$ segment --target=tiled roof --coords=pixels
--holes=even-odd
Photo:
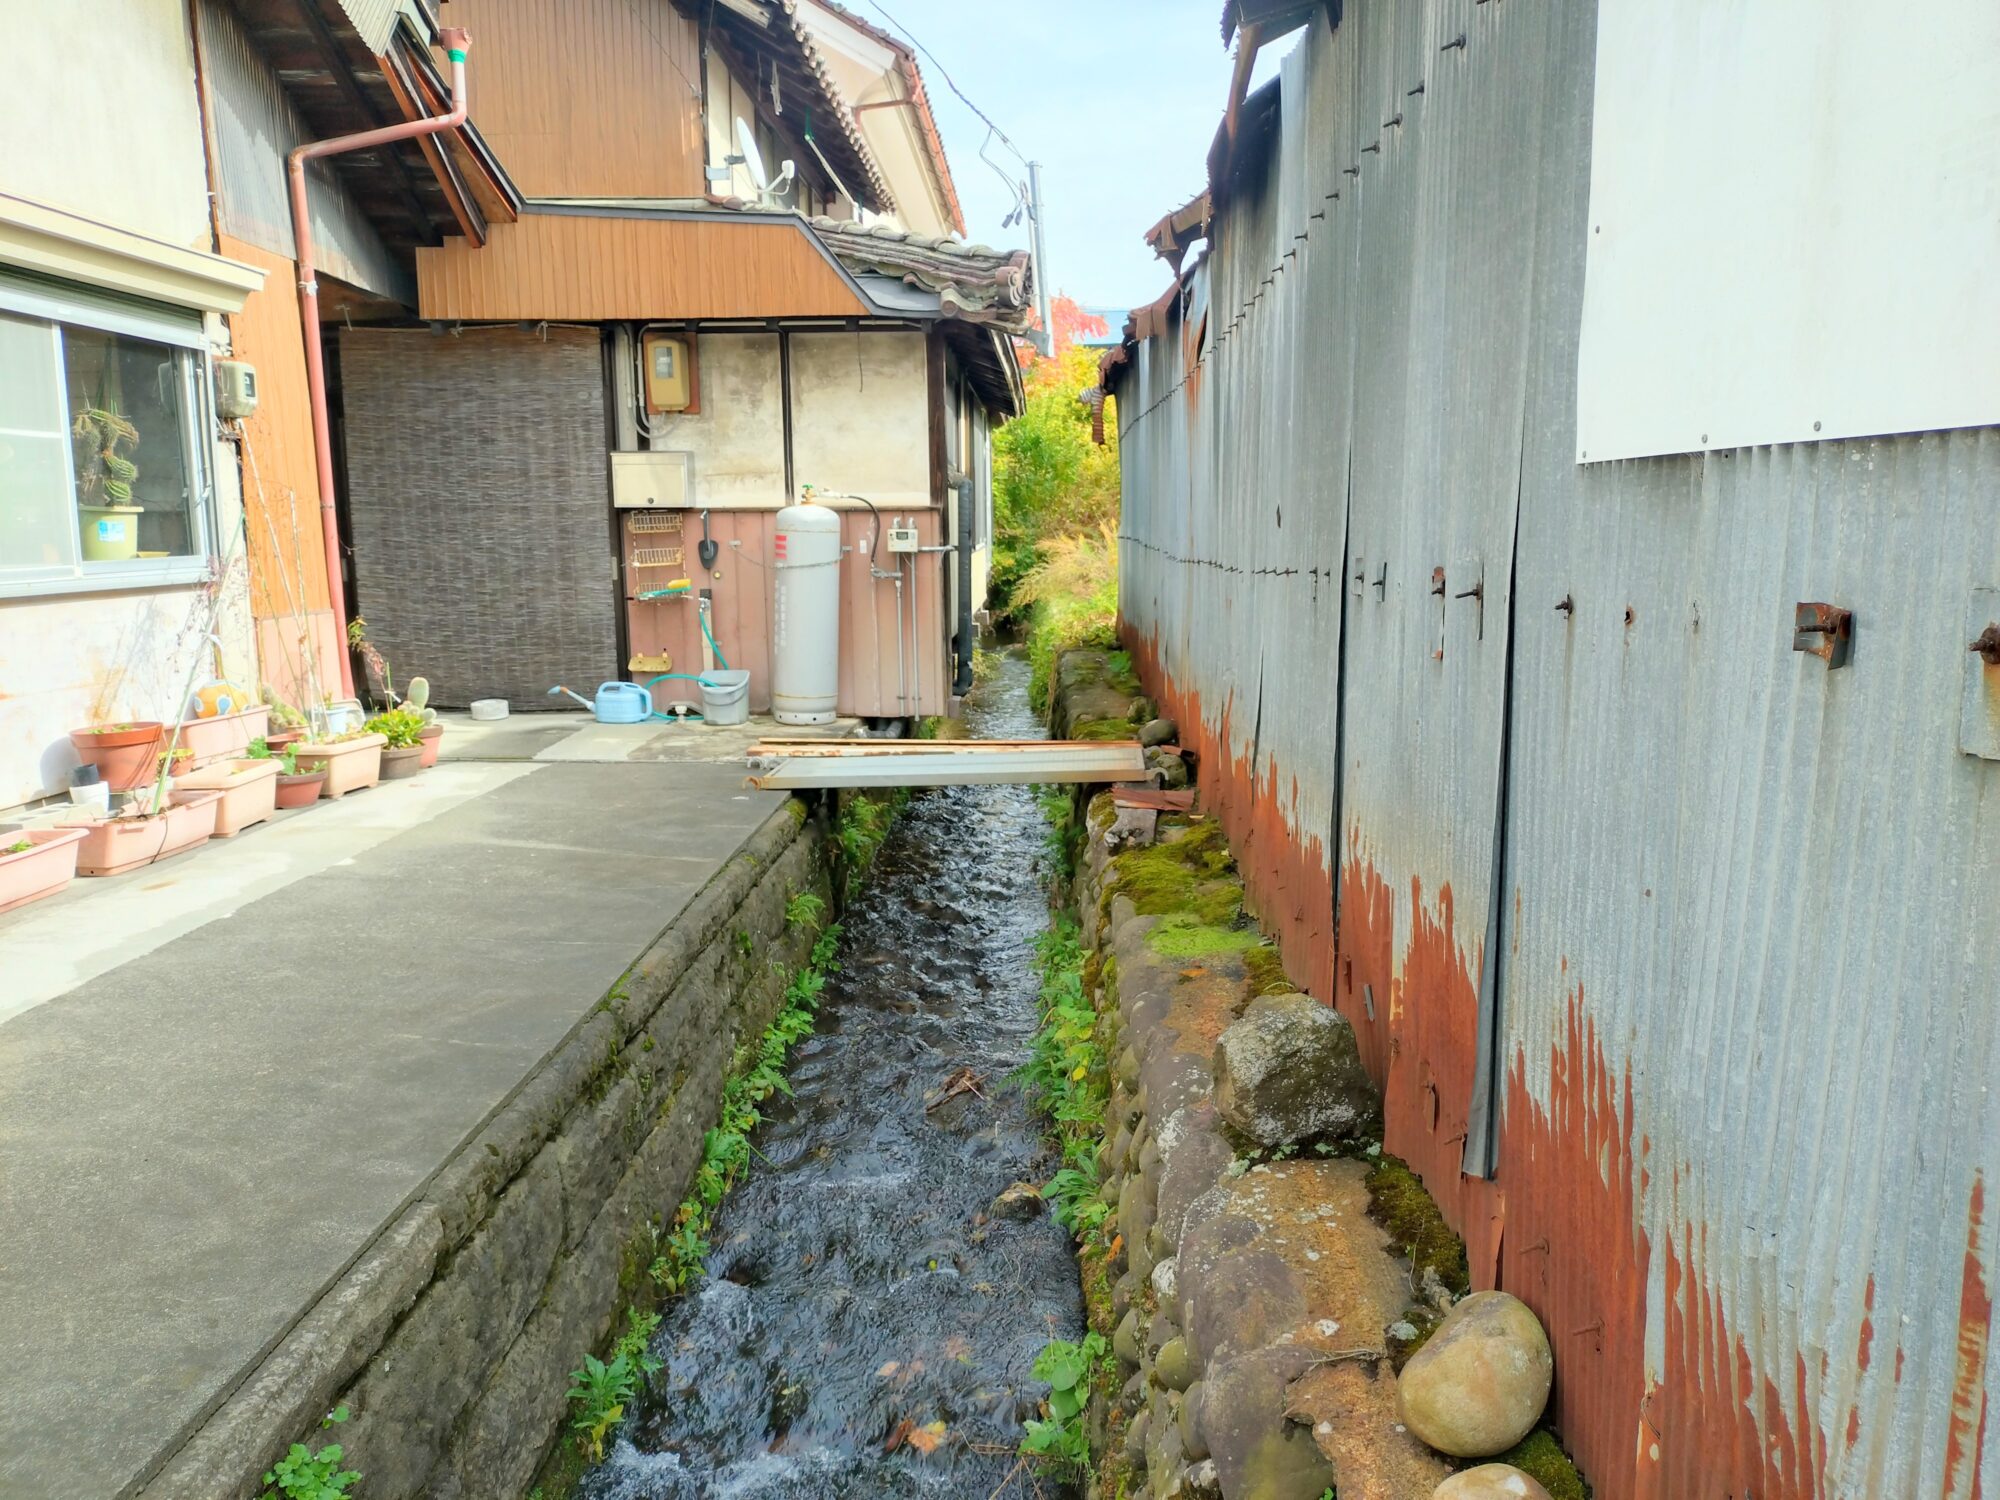
[[[839,260],[853,272],[883,274],[937,295],[945,315],[968,321],[991,324],[1013,333],[1029,326],[1034,294],[1030,254],[909,233],[880,224],[868,225],[817,217],[808,220],[813,230]]]

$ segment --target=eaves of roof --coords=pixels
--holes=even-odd
[[[728,49],[757,67],[756,86],[763,92],[763,66],[768,63],[778,81],[780,97],[786,92],[808,101],[804,135],[825,159],[825,164],[856,203],[875,212],[894,212],[895,198],[820,50],[798,13],[800,0],[753,0],[766,18],[761,24],[743,10],[696,0],[675,0],[682,11],[704,22],[725,39]]]

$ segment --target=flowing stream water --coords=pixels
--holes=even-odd
[[[1033,943],[1048,921],[1038,866],[1045,827],[1030,787],[980,786],[918,792],[881,847],[869,886],[849,913],[815,1034],[795,1048],[789,1076],[796,1097],[774,1096],[752,1141],[758,1160],[719,1211],[704,1283],[669,1306],[651,1348],[664,1365],[647,1399],[578,1492],[589,1500],[859,1500],[890,1497],[1034,1495],[1039,1481],[1015,1463],[1021,1423],[1045,1393],[1030,1366],[1049,1337],[1080,1337],[1083,1308],[1068,1234],[1047,1214],[1023,1221],[985,1216],[993,1199],[1016,1180],[1045,1181],[1056,1163],[1013,1073],[1026,1059],[1037,1018]],[[1028,703],[1026,661],[1010,652],[967,704],[970,731],[981,738],[1028,739],[1042,734]],[[958,1070],[970,1069],[979,1089],[938,1098]]]

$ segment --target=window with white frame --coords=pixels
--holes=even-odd
[[[0,595],[150,586],[205,577],[212,545],[209,474],[201,434],[206,344],[201,315],[54,283],[0,277]]]

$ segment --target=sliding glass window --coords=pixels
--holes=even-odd
[[[213,546],[210,470],[204,443],[206,346],[201,318],[197,313],[119,299],[59,284],[0,277],[0,596],[153,587],[208,577]]]

